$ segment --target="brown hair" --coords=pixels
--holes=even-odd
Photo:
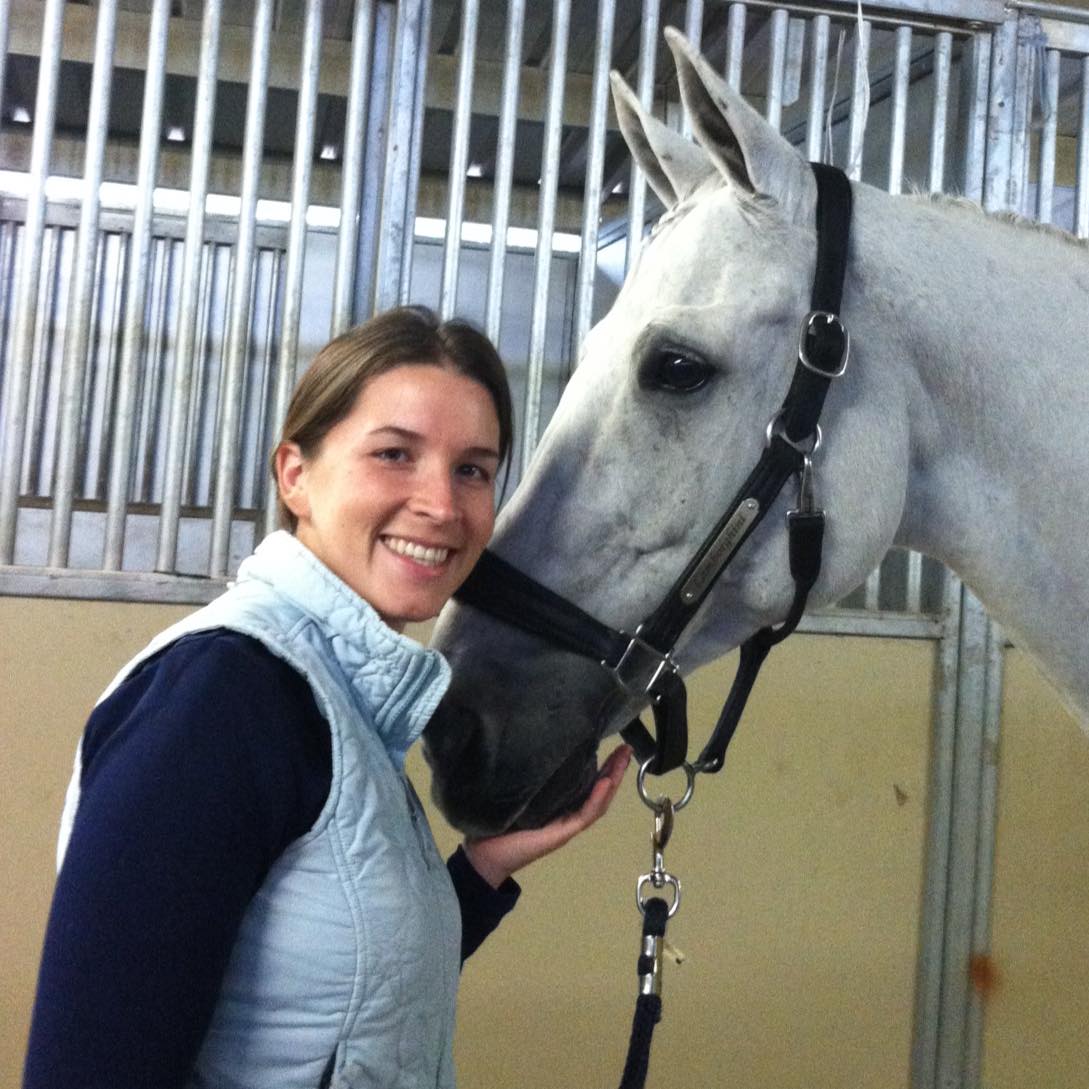
[[[426,364],[446,366],[484,386],[494,402],[499,424],[499,450],[501,463],[512,447],[512,402],[505,370],[496,349],[488,338],[468,322],[458,319],[440,321],[434,312],[423,306],[403,306],[386,311],[334,338],[319,351],[295,388],[278,442],[271,455],[272,486],[277,487],[275,453],[284,442],[296,442],[305,458],[314,456],[326,434],[350,413],[367,381],[403,364]],[[298,520],[278,498],[279,524],[293,532]]]

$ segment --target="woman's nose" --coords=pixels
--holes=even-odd
[[[415,510],[437,521],[449,521],[456,517],[457,513],[456,497],[452,475],[446,468],[426,468],[417,475],[413,498],[413,506]]]

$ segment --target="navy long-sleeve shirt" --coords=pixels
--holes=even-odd
[[[210,1021],[231,950],[249,901],[285,847],[313,826],[326,800],[331,781],[330,731],[304,678],[254,639],[217,629],[188,636],[140,666],[91,715],[83,737],[80,806],[54,896],[46,934],[25,1071],[24,1089],[79,1086],[83,1089],[168,1088],[185,1084]],[[519,889],[513,880],[494,891],[473,869],[460,849],[447,863],[462,910],[462,958],[469,956],[514,905]]]

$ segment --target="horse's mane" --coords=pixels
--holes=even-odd
[[[1011,211],[986,211],[976,202],[962,195],[931,192],[917,189],[906,195],[911,199],[924,203],[929,203],[944,207],[962,209],[976,214],[990,220],[1051,237],[1084,250],[1089,250],[1089,239],[1080,238],[1066,230],[1052,224],[1041,222]]]

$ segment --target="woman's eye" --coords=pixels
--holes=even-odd
[[[381,461],[398,462],[404,461],[408,459],[408,452],[402,448],[386,448],[375,451],[374,456]]]
[[[693,392],[703,387],[715,373],[714,368],[706,361],[674,349],[664,349],[655,352],[644,364],[641,371],[641,382],[645,387],[679,393]]]
[[[461,476],[487,483],[491,481],[491,474],[485,467],[474,464],[465,464],[460,467],[458,471]]]

